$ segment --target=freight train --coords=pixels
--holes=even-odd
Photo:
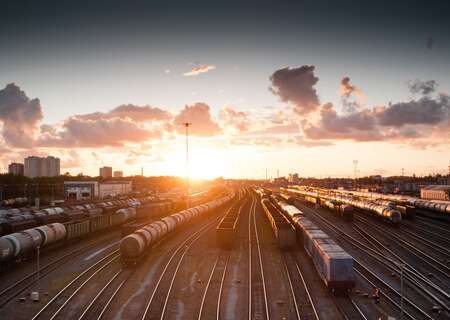
[[[355,286],[353,264],[353,257],[344,250],[332,239],[319,228],[309,219],[304,214],[301,210],[278,199],[274,196],[270,196],[270,201],[293,225],[296,231],[297,241],[301,243],[312,260],[319,275],[329,290],[337,294],[346,293]]]
[[[76,239],[98,232],[102,230],[120,225],[135,218],[136,216],[136,208],[130,207],[119,209],[110,215],[101,215],[78,221],[63,223],[52,223],[10,234],[0,237],[0,262],[2,263],[21,258],[26,257],[36,251],[37,247],[43,248],[56,243]]]
[[[295,195],[303,197],[306,199],[315,198],[315,199],[332,200],[340,204],[348,205],[361,210],[364,212],[368,212],[383,220],[388,222],[395,226],[399,226],[401,222],[402,218],[401,212],[396,209],[390,207],[385,205],[374,203],[376,202],[361,199],[357,199],[347,196],[340,194],[335,194],[331,193],[327,194],[323,194],[316,191],[311,191],[302,189],[282,188],[282,191],[287,193],[291,195]]]
[[[235,196],[233,192],[220,198],[171,215],[157,221],[155,221],[139,229],[123,238],[120,243],[120,249],[122,262],[126,265],[133,265],[139,262],[143,256],[149,252],[153,245],[163,239],[163,238],[184,226],[197,217],[203,216],[207,213],[227,203]]]
[[[401,195],[388,194],[384,194],[372,192],[366,192],[335,189],[337,190],[331,190],[332,192],[337,193],[344,194],[373,199],[380,199],[394,202],[403,206],[412,206],[417,208],[422,209],[433,211],[443,216],[448,216],[450,213],[450,201],[428,200],[419,199],[419,198]]]
[[[155,199],[152,197],[144,197],[137,199],[133,198],[92,203],[88,203],[62,207],[51,207],[39,210],[28,207],[24,208],[20,208],[0,209],[0,236],[28,229],[39,226],[58,222],[62,223],[92,218],[101,215],[109,214],[120,208],[129,206],[136,207],[143,205],[151,206],[150,201]],[[163,205],[162,210],[166,210],[166,206],[174,207],[171,201],[166,200],[152,205],[156,207]]]
[[[326,207],[336,214],[342,219],[345,221],[352,221],[353,219],[353,207],[349,205],[343,204],[339,204],[337,201],[333,200],[327,200],[321,199],[320,204]]]
[[[28,203],[28,198],[26,197],[16,197],[18,198],[14,198],[6,199],[2,201],[0,201],[0,206],[7,207],[19,207],[24,205]]]
[[[261,202],[263,209],[273,231],[277,241],[277,245],[282,249],[288,249],[294,247],[296,243],[296,232],[293,226],[285,216],[278,211],[269,209],[271,208],[271,203],[269,199],[265,198],[261,200]]]

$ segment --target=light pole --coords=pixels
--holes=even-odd
[[[187,210],[190,206],[189,191],[189,143],[188,145],[189,139],[188,141],[189,135],[189,128],[192,124],[193,123],[186,122],[182,124],[185,126],[186,148],[186,204]]]

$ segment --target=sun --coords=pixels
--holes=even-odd
[[[226,172],[226,167],[227,159],[225,150],[218,148],[197,148],[199,149],[194,149],[190,155],[189,166],[189,175],[194,179],[213,179],[219,177],[223,177]]]
[[[189,154],[189,175],[190,179],[213,179],[219,177],[223,177],[227,175],[230,166],[226,150],[223,146],[210,142],[194,141],[190,143]],[[179,143],[171,149],[170,154],[166,154],[165,167],[169,175],[176,175],[184,178],[186,174],[186,155],[185,144]]]

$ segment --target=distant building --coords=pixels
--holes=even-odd
[[[100,183],[99,186],[99,198],[103,198],[112,197],[122,194],[127,194],[131,192],[132,190],[132,182],[128,181],[110,181],[112,182]]]
[[[64,181],[64,194],[66,200],[76,201],[96,199],[102,199],[112,197],[123,194],[129,194],[132,190],[132,183],[129,181],[115,181],[100,183],[96,181]]]
[[[114,171],[113,176],[115,178],[119,178],[123,177],[123,172],[121,171]]]
[[[423,199],[432,200],[446,200],[446,201],[450,200],[450,186],[448,185],[429,185],[431,186],[422,187],[420,191],[422,200]]]
[[[31,178],[38,177],[52,177],[60,175],[60,159],[55,157],[50,156],[46,157],[41,157],[31,156],[24,159],[24,175]]]
[[[291,184],[299,184],[299,175],[296,173],[292,173],[294,174],[289,174],[288,178],[288,182]]]
[[[99,194],[98,187],[98,181],[64,181],[64,196],[66,200],[74,201],[89,200],[93,199],[98,198]]]
[[[381,175],[373,175],[369,176],[370,179],[375,181],[380,182],[384,179],[383,178]]]
[[[275,178],[271,179],[271,183],[276,186],[287,186],[288,182],[288,180],[284,177],[277,177],[279,178]]]
[[[113,173],[112,168],[113,167],[104,166],[106,167],[101,167],[99,170],[99,176],[103,177],[104,178],[111,178]]]
[[[8,173],[16,175],[24,175],[24,164],[20,163],[10,163],[8,167]]]

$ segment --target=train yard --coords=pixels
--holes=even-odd
[[[346,195],[324,195],[323,191],[293,189],[269,190],[249,187],[235,190],[225,189],[192,203],[191,208],[186,210],[167,205],[156,213],[154,204],[140,199],[140,206],[125,201],[108,210],[108,218],[101,218],[105,226],[101,231],[92,230],[92,222],[100,219],[98,214],[92,217],[87,213],[83,221],[67,221],[68,212],[60,224],[65,232],[56,243],[45,246],[46,225],[39,225],[2,236],[5,248],[13,247],[8,254],[3,254],[3,270],[0,274],[0,319],[317,319],[387,319],[391,317],[409,319],[448,319],[450,315],[450,232],[446,222],[419,215],[413,217],[411,212],[384,202],[372,202]],[[22,253],[13,245],[18,238],[21,246],[22,233],[26,237],[34,235],[43,249],[39,257],[39,271],[33,246]],[[83,236],[77,233],[86,230]]]

